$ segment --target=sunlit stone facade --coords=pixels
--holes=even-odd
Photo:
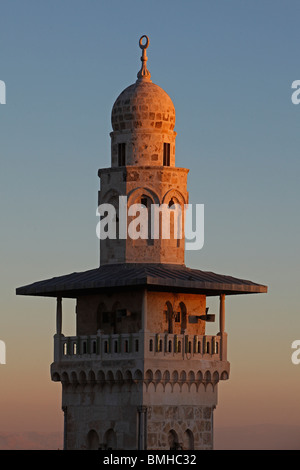
[[[57,327],[54,339],[54,360],[51,366],[51,379],[62,383],[62,407],[64,414],[64,449],[149,449],[172,450],[213,449],[213,413],[218,401],[218,381],[228,379],[230,366],[227,360],[227,335],[225,331],[225,295],[266,292],[266,287],[251,282],[185,267],[185,240],[173,236],[169,239],[137,239],[117,237],[100,241],[100,268],[54,278],[17,289],[17,293],[23,295],[41,295],[57,298]],[[139,40],[142,51],[142,66],[136,82],[124,90],[115,101],[112,111],[111,154],[111,168],[98,170],[101,181],[98,204],[111,203],[116,211],[116,225],[120,224],[120,197],[126,197],[126,210],[140,202],[148,211],[153,204],[165,204],[171,213],[174,203],[182,208],[188,203],[187,180],[188,169],[175,167],[175,109],[171,99],[160,87],[152,83],[148,69],[146,51],[150,41],[146,36]],[[66,337],[62,331],[63,298],[76,298],[76,336]],[[218,296],[220,300],[219,317],[208,315],[206,301],[208,296]],[[215,335],[206,335],[207,321],[216,321]],[[127,230],[131,220],[129,216],[125,225]],[[175,223],[171,216],[171,225]]]

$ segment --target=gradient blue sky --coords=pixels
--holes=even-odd
[[[176,164],[190,169],[188,181],[191,202],[205,204],[205,243],[201,252],[187,252],[186,265],[252,280],[269,286],[269,294],[227,298],[226,329],[228,333],[231,379],[219,386],[219,405],[215,414],[215,426],[265,423],[300,424],[300,367],[291,363],[291,342],[300,338],[299,295],[299,190],[300,107],[291,103],[292,82],[300,78],[299,49],[299,1],[265,1],[129,1],[63,0],[42,1],[1,0],[0,5],[0,77],[7,85],[7,104],[0,106],[0,197],[1,220],[0,277],[0,338],[7,344],[7,364],[0,367],[0,431],[51,430],[62,429],[60,385],[50,382],[49,365],[52,360],[52,338],[55,328],[55,300],[14,296],[16,287],[53,276],[98,266],[99,252],[95,229],[98,185],[97,169],[110,165],[110,112],[115,99],[122,90],[135,81],[140,65],[139,36],[149,35],[148,65],[153,81],[166,90],[176,106]],[[73,301],[64,305],[64,333],[74,332]],[[212,312],[217,310],[217,302],[213,298],[209,304]]]

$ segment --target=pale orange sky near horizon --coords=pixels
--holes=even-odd
[[[292,350],[286,349],[286,356],[280,356],[280,348],[276,351],[276,342],[262,334],[252,334],[258,327],[244,320],[248,313],[248,320],[252,308],[258,312],[266,308],[268,294],[240,296],[238,298],[226,298],[226,329],[228,333],[228,354],[231,365],[231,372],[229,381],[220,382],[218,389],[218,404],[214,417],[215,426],[239,426],[243,423],[251,424],[268,423],[294,425],[299,424],[300,408],[298,400],[300,389],[298,375],[300,368],[292,364],[290,360]],[[7,340],[7,364],[0,367],[1,380],[0,405],[1,413],[0,432],[39,431],[62,431],[63,417],[61,410],[61,384],[50,382],[50,366],[53,354],[53,346],[52,337],[55,331],[55,299],[16,297],[14,300],[15,308],[14,316],[18,317],[19,330]],[[75,318],[73,311],[74,300],[64,299],[63,331],[68,335],[73,333]],[[216,297],[208,300],[211,311],[219,303]],[[264,348],[264,340],[268,340],[269,347],[267,352]],[[31,326],[34,322],[36,327],[32,336]],[[239,312],[239,308],[244,305],[244,312]],[[218,325],[210,325],[212,331]],[[235,323],[242,324],[241,330]],[[253,316],[258,324],[257,315]]]

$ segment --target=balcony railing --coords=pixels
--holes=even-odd
[[[131,334],[127,333],[117,334],[103,334],[65,337],[64,335],[55,336],[54,355],[54,360],[77,360],[98,359],[103,358],[107,359],[111,358],[126,359],[142,357],[148,358],[155,357],[173,356],[178,359],[182,358],[209,359],[220,360],[223,339],[221,336],[197,335],[140,332]],[[226,361],[226,356],[221,359]]]
[[[148,342],[148,349],[149,353],[164,355],[177,354],[184,356],[191,356],[198,355],[207,357],[214,356],[218,356],[220,352],[220,336],[196,335],[174,334],[156,334],[150,333],[147,338]]]
[[[99,356],[116,355],[120,355],[120,353],[133,354],[139,353],[140,347],[140,336],[139,332],[134,334],[95,335],[84,336],[60,337],[60,345],[61,355],[63,358],[68,357],[76,358],[77,357]]]

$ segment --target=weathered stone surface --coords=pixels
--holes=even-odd
[[[209,419],[211,418],[211,414],[212,412],[211,408],[207,407],[206,406],[203,410],[203,418],[205,419]]]
[[[148,444],[150,448],[155,448],[153,449],[157,448],[157,443],[158,437],[156,433],[149,433],[148,436]]]
[[[166,418],[174,420],[174,419],[178,419],[179,414],[179,410],[177,406],[166,406],[164,412],[165,412],[165,416]]]
[[[189,406],[185,407],[184,412],[184,416],[185,420],[193,419],[194,415],[194,411],[193,407],[187,407]]]
[[[145,438],[148,450],[178,448],[187,449],[212,449],[212,414],[217,402],[217,382],[220,375],[228,370],[228,363],[221,362],[219,352],[209,353],[204,345],[212,346],[215,337],[205,337],[205,322],[198,317],[205,314],[206,298],[204,294],[147,290],[138,288],[128,291],[124,289],[79,296],[76,309],[76,337],[64,338],[58,334],[58,347],[68,348],[52,366],[52,379],[63,383],[63,403],[66,425],[67,449],[136,449],[141,435]],[[164,239],[160,230],[158,239],[120,238],[118,232],[120,219],[119,196],[127,196],[127,210],[134,204],[144,204],[148,211],[154,205],[165,205],[169,210],[160,217],[165,221],[170,214],[170,207],[177,203],[182,210],[188,202],[187,181],[188,169],[175,167],[175,109],[171,99],[161,88],[152,83],[145,67],[145,57],[137,82],[124,90],[116,100],[112,110],[111,155],[111,168],[98,170],[101,183],[98,204],[110,203],[115,209],[117,239],[109,238],[100,241],[100,264],[134,263],[184,264],[184,225],[181,240],[174,236],[175,220],[170,216],[171,237]],[[127,229],[133,217],[128,216]]]
[[[187,178],[187,169],[168,167],[162,171],[160,166],[153,166],[141,166],[122,168],[114,168],[110,170],[99,170],[101,181],[101,189],[99,193],[99,204],[108,203],[113,205],[118,215],[120,196],[127,196],[127,209],[134,204],[140,204],[142,199],[147,199],[149,229],[148,234],[149,239],[140,239],[134,240],[128,236],[126,239],[120,239],[117,225],[117,239],[108,239],[100,240],[100,261],[102,265],[129,262],[141,262],[183,264],[185,260],[184,223],[184,205],[188,203],[188,194],[186,190]],[[154,204],[167,207],[171,202],[181,207],[181,214],[180,219],[182,226],[181,239],[177,239],[174,233],[174,211],[169,211],[170,218],[163,217],[157,221],[160,226],[160,234],[162,220],[170,225],[170,239],[161,238],[151,239],[151,209]],[[151,149],[151,145],[148,149],[150,161],[158,161],[152,159],[153,155],[159,156],[156,146]],[[132,222],[133,218],[128,217],[127,226]],[[107,173],[111,174],[108,181]]]
[[[212,444],[212,437],[211,433],[205,432],[203,433],[202,434],[203,444],[209,446]]]

